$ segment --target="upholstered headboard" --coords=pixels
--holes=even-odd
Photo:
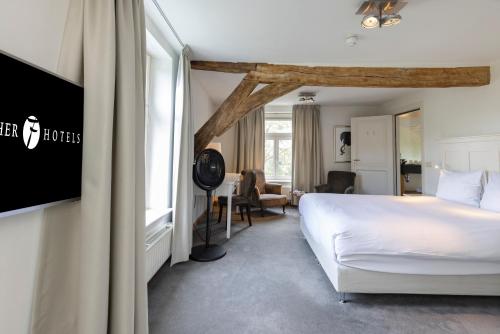
[[[477,170],[496,171],[500,171],[500,135],[490,135],[486,136],[463,137],[446,139],[441,141],[442,163],[442,168],[458,171],[473,171]]]

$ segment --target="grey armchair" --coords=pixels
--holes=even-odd
[[[346,194],[350,194],[354,193],[354,185],[356,174],[352,172],[342,171],[330,171],[328,174],[328,179],[326,184],[315,186],[316,193],[329,193]]]

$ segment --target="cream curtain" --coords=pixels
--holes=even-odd
[[[319,105],[293,105],[293,112],[293,172],[292,185],[293,189],[297,189],[309,192],[314,192],[314,186],[322,183],[323,173],[323,166],[320,123],[320,109]]]
[[[245,169],[264,169],[265,151],[265,123],[264,108],[262,107],[250,113],[239,121],[236,126],[236,130],[234,162],[234,172],[238,173]]]
[[[145,258],[144,122],[145,28],[143,0],[71,0],[60,54],[59,73],[75,81],[83,79],[84,89],[84,116],[82,193],[81,202],[74,203],[45,210],[38,273],[33,303],[32,334],[148,333]]]
[[[190,103],[191,97],[190,88],[190,52],[188,47],[184,47],[179,62],[176,88],[174,138],[174,169],[173,178],[174,182],[173,195],[174,201],[173,205],[174,209],[173,220],[174,224],[173,231],[172,249],[171,266],[179,262],[188,261],[192,245],[192,232],[193,193],[192,168],[194,157],[194,142],[193,121]]]

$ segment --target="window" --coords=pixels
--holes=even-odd
[[[170,210],[172,203],[172,164],[173,142],[174,90],[174,63],[172,58],[158,42],[148,30],[147,35],[146,88],[146,126],[145,130],[146,142],[146,226],[165,216]]]
[[[292,121],[290,113],[266,113],[265,126],[265,168],[266,178],[273,181],[291,182],[292,174]]]

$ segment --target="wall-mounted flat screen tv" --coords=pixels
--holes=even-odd
[[[0,217],[69,200],[78,199],[81,195],[82,151],[83,133],[83,87],[4,53],[0,51],[0,155]]]

